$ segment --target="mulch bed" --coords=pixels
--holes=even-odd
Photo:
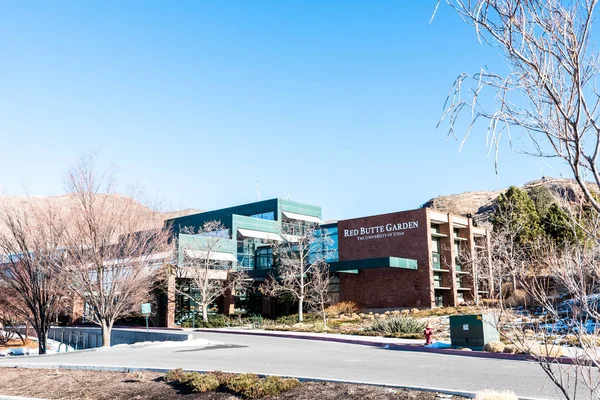
[[[226,392],[190,393],[179,387],[172,386],[163,380],[163,374],[148,372],[123,373],[113,372],[4,368],[0,368],[0,395],[26,396],[50,399],[124,400],[145,399],[180,399],[193,400],[197,399],[212,400],[239,399],[239,397]],[[405,400],[436,400],[436,393],[393,389],[370,386],[332,383],[319,383],[307,382],[295,389],[270,399],[302,400],[307,399],[382,400],[386,399]]]

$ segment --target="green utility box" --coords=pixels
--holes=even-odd
[[[451,343],[453,346],[466,347],[476,349],[482,348],[486,343],[494,341],[499,341],[500,337],[493,315],[489,314],[479,314],[477,315],[464,315],[450,316],[450,329]]]

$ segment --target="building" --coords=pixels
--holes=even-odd
[[[487,257],[489,245],[486,230],[474,226],[471,218],[444,213],[427,208],[412,210],[340,221],[337,224],[339,261],[331,264],[334,269],[340,271],[353,271],[340,273],[340,301],[353,301],[363,308],[392,308],[456,306],[463,302],[473,301],[475,296],[488,294],[486,290],[490,274],[481,268],[472,269],[473,263],[479,267],[482,263],[474,261],[475,257]]]
[[[319,226],[323,235],[329,237],[327,260],[336,279],[331,291],[342,301],[353,301],[363,309],[426,308],[441,306],[454,306],[474,300],[476,296],[487,296],[491,275],[480,261],[489,257],[489,241],[486,230],[473,226],[472,218],[440,212],[426,208],[331,222],[321,222],[321,207],[279,199],[272,199],[178,218],[167,221],[178,239],[179,252],[190,251],[201,238],[194,234],[207,221],[219,221],[229,230],[219,247],[211,256],[224,263],[247,271],[256,289],[273,271],[273,258],[272,243],[285,240],[286,232],[309,226]],[[261,296],[258,290],[251,291],[248,296],[239,299],[233,294],[221,300],[218,306],[222,312],[229,313],[240,303],[250,312],[273,316],[279,313],[274,302]],[[172,286],[167,296],[177,299],[173,305],[167,305],[167,324],[171,325],[193,309],[188,297],[175,295]]]

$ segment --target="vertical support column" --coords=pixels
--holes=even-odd
[[[169,273],[167,279],[168,279],[167,286],[167,295],[166,308],[165,323],[166,327],[170,328],[175,326],[175,317],[176,295],[176,278],[174,274]]]
[[[494,280],[492,264],[492,252],[490,232],[489,230],[486,230],[486,252],[488,264],[488,287],[490,300],[494,298]]]
[[[429,303],[428,307],[431,308],[435,307],[435,290],[434,286],[433,263],[432,233],[431,226],[431,221],[429,211],[429,209],[426,209],[426,221],[427,225],[426,228],[427,240],[428,262],[428,274],[429,286],[430,290]]]
[[[226,315],[230,315],[234,313],[235,307],[235,297],[233,291],[229,288],[223,296],[223,313]]]
[[[448,240],[450,248],[450,267],[451,287],[451,297],[451,306],[456,307],[458,304],[458,300],[456,274],[456,259],[457,255],[455,250],[454,231],[454,227],[453,223],[452,214],[448,213]]]
[[[456,275],[455,270],[455,259],[456,255],[454,250],[453,231],[453,224],[451,214],[447,213],[448,223],[440,225],[440,233],[446,235],[446,238],[441,239],[440,242],[441,268],[449,271],[447,272],[442,272],[442,286],[450,289],[443,289],[444,305],[453,307],[457,305]]]
[[[468,218],[467,239],[467,245],[469,253],[466,259],[470,260],[468,268],[470,269],[471,275],[471,284],[470,286],[472,299],[475,300],[476,304],[479,304],[479,272],[476,263],[478,255],[476,250],[474,237],[473,230],[473,222],[472,218]]]

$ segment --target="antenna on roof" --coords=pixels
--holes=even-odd
[[[256,186],[257,188],[257,197],[259,201],[261,199],[260,194],[260,184],[258,178],[257,180]]]

